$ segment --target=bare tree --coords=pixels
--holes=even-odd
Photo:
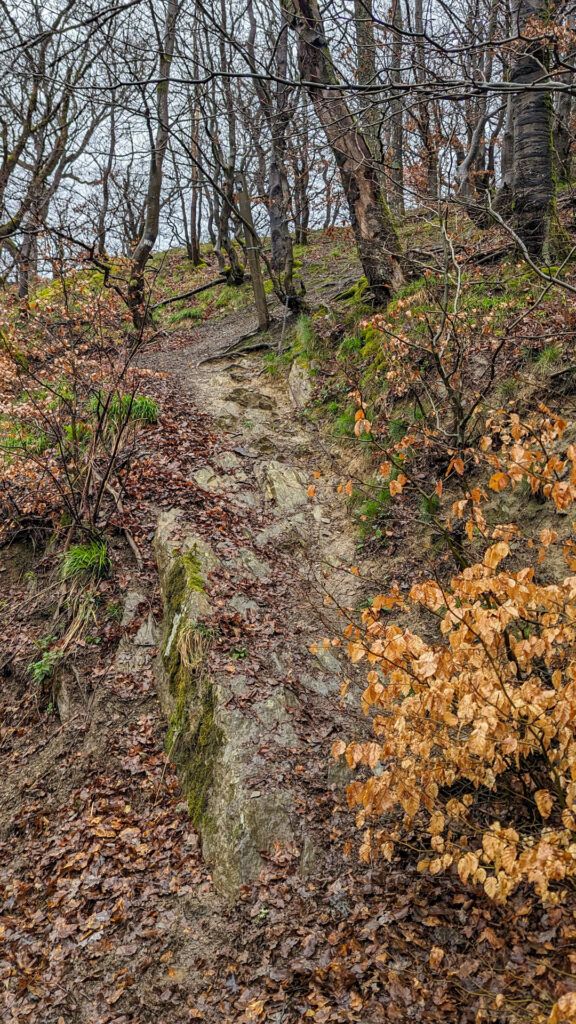
[[[178,0],[167,0],[165,22],[162,30],[157,24],[153,5],[151,11],[158,39],[158,81],[156,87],[156,112],[157,124],[155,136],[151,141],[150,162],[144,228],[132,256],[128,289],[128,301],[136,329],[142,328],[145,318],[144,304],[145,300],[144,271],[158,236],[164,161],[169,139],[169,89],[171,64],[174,52],[177,20],[179,9]],[[149,128],[152,137],[152,124]]]
[[[316,0],[294,0],[292,24],[298,35],[298,54],[301,75],[309,91],[312,102],[338,166],[363,269],[373,294],[378,302],[386,302],[404,279],[400,263],[400,244],[366,140],[346,100],[344,89],[338,87],[335,71]]]

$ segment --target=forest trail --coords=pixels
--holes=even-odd
[[[262,748],[254,751],[253,786],[291,799],[295,842],[267,858],[260,882],[232,906],[203,881],[195,895],[181,900],[169,930],[168,971],[193,1019],[226,1021],[252,1019],[250,1006],[259,1004],[249,984],[236,999],[236,969],[258,978],[275,971],[283,1005],[253,1017],[273,1022],[300,1019],[300,1011],[290,1006],[293,949],[326,943],[327,925],[344,928],[353,910],[346,893],[360,867],[344,858],[345,836],[354,837],[353,819],[345,807],[346,768],[331,761],[330,748],[335,737],[365,734],[369,724],[359,710],[360,681],[341,648],[321,644],[321,637],[336,638],[366,592],[375,567],[360,558],[345,496],[337,491],[346,471],[341,452],[302,411],[313,390],[307,372],[296,365],[289,374],[270,375],[260,352],[218,358],[252,327],[252,310],[206,324],[186,336],[171,337],[138,356],[139,366],[164,375],[189,403],[190,416],[199,408],[211,418],[218,440],[193,477],[199,489],[218,497],[232,513],[241,542],[215,538],[212,545],[220,566],[211,581],[224,630],[228,627],[233,639],[227,655],[217,648],[211,653],[211,673],[231,673],[239,707],[257,720]],[[153,1014],[158,971],[139,986],[139,998],[147,997]],[[181,1019],[175,1006],[163,1008],[161,1022]],[[222,990],[223,970],[228,973],[225,1010]],[[299,967],[293,974],[298,990],[303,982]],[[264,932],[272,934],[261,948]]]
[[[241,543],[216,542],[211,545],[219,563],[215,573],[223,589],[216,599],[239,639],[236,647],[225,661],[217,650],[212,656],[211,673],[232,675],[233,702],[245,717],[256,719],[251,770],[256,796],[263,787],[290,805],[295,857],[306,875],[313,860],[318,870],[325,856],[323,826],[315,821],[317,793],[330,787],[337,773],[330,757],[331,740],[343,734],[361,733],[365,728],[359,715],[359,689],[350,682],[355,673],[340,647],[321,643],[323,637],[338,639],[365,593],[373,566],[358,564],[357,539],[340,485],[347,472],[338,449],[303,412],[312,397],[313,384],[307,370],[295,362],[288,376],[270,373],[260,353],[248,352],[238,356],[221,356],[236,342],[249,323],[249,313],[240,320],[234,316],[199,330],[180,347],[148,353],[140,358],[141,365],[170,376],[194,408],[204,410],[215,424],[218,440],[206,463],[192,474],[196,485],[223,500],[241,531]]]

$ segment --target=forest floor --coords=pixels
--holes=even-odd
[[[361,601],[394,580],[404,589],[413,581],[421,555],[418,535],[397,552],[362,548],[340,485],[350,476],[350,452],[316,420],[303,413],[296,382],[291,389],[281,363],[258,351],[212,360],[251,327],[254,311],[249,307],[196,325],[173,321],[138,358],[150,392],[161,401],[162,415],[126,478],[130,527],[144,558],[139,570],[120,536],[114,546],[115,575],[102,584],[101,599],[109,617],[49,705],[6,663],[2,688],[0,878],[3,894],[1,967],[6,1020],[51,1024],[155,1024],[259,1022],[339,1022],[530,1021],[548,998],[542,987],[540,965],[553,949],[563,919],[559,908],[536,912],[520,892],[503,909],[461,884],[456,876],[422,876],[410,854],[387,865],[359,863],[353,817],[346,805],[345,774],[329,757],[333,740],[365,734],[367,723],[360,711],[360,682],[321,637],[336,636]],[[238,698],[246,708],[281,685],[290,696],[284,715],[293,739],[286,760],[268,759],[269,773],[258,784],[290,787],[310,845],[270,859],[268,871],[231,906],[216,894],[163,744],[166,728],[154,688],[155,624],[161,613],[151,542],[160,510],[182,508],[194,530],[206,537],[220,560],[209,581],[216,638],[209,653],[212,669],[238,677]],[[43,584],[43,558],[16,544],[2,567],[4,635],[15,648],[50,629],[50,610],[37,599]],[[309,300],[335,285],[333,265]],[[344,258],[335,273],[340,282],[356,269]],[[497,994],[506,994],[506,1008],[493,1011]],[[270,335],[274,345],[284,338],[281,323]],[[274,745],[262,722],[262,748]]]

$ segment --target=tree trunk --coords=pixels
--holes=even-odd
[[[222,270],[222,249],[226,252],[230,266],[225,269],[230,285],[242,285],[244,278],[244,269],[240,262],[237,249],[231,236],[230,223],[234,209],[236,164],[237,158],[237,135],[236,112],[229,74],[230,64],[226,47],[227,28],[227,8],[224,0],[220,0],[220,21],[222,30],[219,37],[220,70],[223,76],[222,85],[227,125],[227,134],[228,156],[224,157],[220,144],[217,148],[216,158],[220,160],[223,176],[223,185],[218,226],[218,240],[217,257]]]
[[[268,209],[270,225],[271,263],[273,284],[279,301],[288,308],[297,310],[302,302],[296,293],[293,275],[294,269],[293,246],[289,223],[290,205],[290,195],[286,165],[287,134],[292,115],[289,105],[288,64],[288,36],[285,12],[281,5],[275,57],[276,83],[264,83],[255,78],[255,88],[262,112],[270,133],[270,156],[268,168]],[[257,68],[255,51],[256,27],[252,0],[248,0],[247,11],[250,22],[250,32],[247,50],[252,70]]]
[[[374,87],[377,79],[376,68],[376,42],[375,38],[372,0],[354,0],[354,16],[356,32],[356,55],[357,69],[356,74],[358,85]],[[382,174],[383,170],[383,155],[380,137],[379,121],[377,107],[372,94],[366,94],[361,97],[362,108],[359,118],[372,158]]]
[[[107,216],[108,216],[110,193],[110,180],[114,164],[116,145],[116,114],[114,101],[112,103],[110,114],[110,136],[107,161],[102,173],[102,198],[98,215],[97,232],[97,242],[98,254],[103,257],[106,253]]]
[[[517,233],[531,256],[539,258],[548,239],[554,194],[552,156],[553,107],[551,93],[544,91],[534,92],[522,89],[545,75],[549,60],[548,45],[541,39],[528,40],[522,39],[515,54],[510,77],[512,84],[520,89],[511,96],[513,158],[512,163],[512,191],[514,222]],[[550,9],[547,0],[517,0],[514,16],[516,30],[520,36],[527,35],[524,31],[530,19],[546,19],[550,17]]]
[[[197,266],[201,263],[200,244],[200,237],[198,227],[201,198],[200,193],[200,152],[199,145],[201,113],[198,98],[195,98],[192,116],[192,129],[191,146],[194,157],[191,170],[192,178],[190,208],[190,244],[189,257],[193,266]]]
[[[270,105],[271,152],[268,179],[268,186],[271,250],[271,263],[280,287],[276,289],[280,300],[288,308],[296,310],[300,307],[300,300],[296,293],[293,275],[294,269],[293,246],[289,225],[290,198],[286,165],[287,131],[292,116],[288,105],[288,86],[284,83],[288,77],[288,35],[286,22],[282,11],[276,56],[276,73],[278,77],[274,99]]]
[[[162,46],[159,56],[156,109],[157,121],[156,137],[151,152],[144,229],[134,251],[128,288],[128,303],[136,330],[140,330],[146,321],[145,302],[144,271],[158,236],[163,175],[163,166],[169,138],[169,114],[168,101],[170,68],[174,49],[178,8],[178,0],[168,0],[168,4]]]
[[[310,173],[307,148],[305,146],[300,160],[296,155],[293,160],[294,188],[294,206],[295,238],[296,244],[306,246],[308,242],[308,232],[310,213],[310,206],[308,194],[308,188]]]
[[[391,124],[391,178],[390,203],[395,212],[400,213],[404,212],[404,167],[403,144],[403,101],[401,91],[397,90],[393,94],[390,102]],[[393,27],[391,80],[394,84],[400,85],[402,78],[403,23],[402,19],[401,0],[394,0],[392,19]]]
[[[298,56],[301,76],[308,89],[316,112],[336,161],[349,208],[351,221],[362,267],[373,294],[379,303],[387,303],[392,293],[404,282],[400,262],[400,243],[375,170],[366,138],[359,128],[346,100],[343,90],[335,88],[337,81],[319,13],[316,0],[293,0],[294,19],[292,23],[298,34]]]
[[[572,176],[572,145],[571,118],[573,102],[572,92],[566,91],[560,93],[557,100],[555,114],[554,147],[558,181],[570,184]],[[566,76],[561,80],[568,85],[573,83],[574,76],[571,72],[570,76]]]
[[[426,174],[426,198],[433,201],[438,199],[438,141],[435,137],[430,114],[430,102],[420,93],[416,104],[417,120],[420,130]],[[417,85],[422,88],[428,77],[428,71],[426,61],[423,0],[415,0],[414,11],[415,30],[416,36],[414,62],[414,72]]]

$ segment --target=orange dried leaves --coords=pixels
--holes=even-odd
[[[361,820],[400,810],[407,828],[420,811],[426,815],[431,848],[437,856],[421,860],[420,869],[437,873],[455,864],[462,880],[482,885],[489,896],[501,902],[523,881],[530,882],[543,900],[559,900],[561,882],[576,875],[576,733],[576,577],[546,587],[535,582],[532,568],[509,573],[499,571],[500,562],[509,555],[509,545],[502,540],[488,549],[482,562],[458,574],[445,591],[433,580],[413,586],[407,606],[436,614],[440,636],[435,644],[380,617],[381,609],[403,603],[397,593],[378,597],[362,617],[362,625],[348,634],[351,660],[370,663],[362,705],[377,712],[374,721],[375,741],[335,746],[335,755],[345,754],[350,767],[365,765],[375,773],[349,786],[349,804],[361,808]],[[539,827],[524,831],[503,825],[497,818],[481,828],[471,819],[471,808],[479,798],[499,800],[499,783],[510,785],[510,774],[522,775]],[[456,783],[468,790],[460,799],[449,789]]]

